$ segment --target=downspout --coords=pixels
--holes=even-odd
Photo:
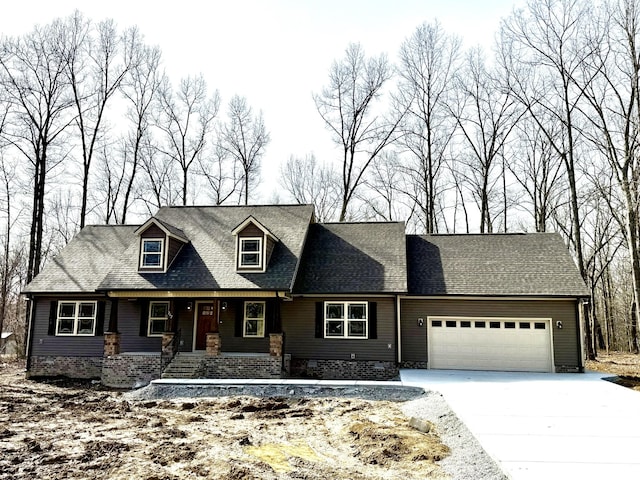
[[[396,295],[396,321],[397,343],[397,358],[398,364],[401,364],[402,360],[401,332],[401,320],[400,316],[401,310],[401,304],[399,295]]]
[[[584,313],[586,306],[588,303],[588,299],[582,298],[578,298],[576,301],[576,308],[578,309],[579,329],[578,335],[579,337],[580,355],[579,366],[581,372],[584,372],[585,347],[584,342],[585,338],[584,327],[584,323],[586,320]]]
[[[32,349],[33,337],[34,323],[33,318],[35,310],[36,300],[31,296],[28,297],[29,305],[28,314],[29,318],[28,325],[26,347],[26,369],[27,375],[30,370],[31,364],[31,353]]]

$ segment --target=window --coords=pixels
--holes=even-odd
[[[461,321],[461,328],[470,328],[471,326],[471,322],[469,321]]]
[[[457,327],[457,321],[446,320],[446,327],[453,328]]]
[[[239,268],[261,268],[262,264],[262,238],[239,238],[239,253],[238,264]]]
[[[244,302],[244,308],[243,337],[264,337],[265,317],[265,302]]]
[[[140,264],[141,268],[158,268],[162,269],[164,267],[163,262],[163,249],[164,239],[142,239],[141,262]]]
[[[56,335],[65,336],[63,335],[93,336],[95,333],[97,302],[93,301],[76,301],[72,302],[60,302],[58,308]]]
[[[325,302],[325,337],[350,338],[355,338],[366,339],[368,336],[367,328],[368,312],[368,306],[366,302]]]
[[[486,326],[486,322],[484,321],[475,321],[475,328],[485,328]]]
[[[166,329],[169,316],[169,302],[150,302],[149,309],[148,336],[162,336]]]

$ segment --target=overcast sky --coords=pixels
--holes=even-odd
[[[109,0],[102,2],[84,2],[68,0],[24,0],[3,4],[0,16],[0,34],[19,35],[30,31],[35,24],[46,24],[55,18],[69,16],[76,8],[93,21],[111,17],[122,27],[137,25],[149,44],[158,44],[163,52],[165,68],[174,83],[185,75],[203,73],[211,89],[219,89],[224,105],[235,93],[246,97],[255,110],[262,110],[271,138],[263,163],[264,183],[261,188],[262,202],[269,200],[280,164],[293,154],[300,156],[314,152],[319,160],[328,160],[334,153],[330,138],[320,119],[312,99],[312,92],[319,92],[327,80],[328,70],[333,60],[342,56],[349,42],[360,42],[368,56],[385,52],[394,62],[401,43],[420,24],[438,19],[447,31],[461,36],[466,47],[480,43],[489,49],[501,18],[508,16],[514,7],[522,4],[522,0],[279,0],[217,1]]]

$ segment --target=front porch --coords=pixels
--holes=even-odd
[[[206,351],[180,351],[180,331],[163,333],[161,352],[120,352],[120,334],[107,332],[104,336],[104,358],[102,368],[102,382],[107,386],[122,388],[129,388],[143,385],[156,378],[218,378],[223,379],[236,378],[240,379],[249,378],[285,378],[290,370],[290,355],[283,355],[283,333],[269,334],[269,353],[253,352],[222,352],[220,333],[206,333]]]

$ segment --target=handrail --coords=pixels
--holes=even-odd
[[[180,347],[181,335],[181,329],[179,329],[175,332],[170,344],[165,346],[161,346],[161,352],[162,372],[166,371],[165,370],[174,358],[178,352]]]

